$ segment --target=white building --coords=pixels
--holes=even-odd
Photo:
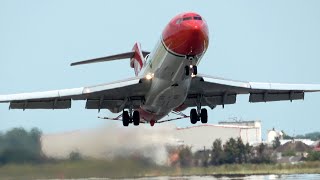
[[[278,131],[274,129],[270,130],[268,130],[267,137],[267,143],[269,144],[273,143],[273,142],[277,136],[278,137],[280,138],[278,139],[282,139],[283,137],[283,133],[280,131]]]
[[[177,131],[175,133],[175,137],[180,140],[180,142],[186,145],[192,146],[192,150],[196,151],[203,148],[210,149],[212,145],[215,140],[220,138],[223,144],[231,138],[236,138],[241,137],[242,141],[251,145],[261,143],[261,121],[240,121],[238,122],[221,122],[217,125],[202,125],[184,128],[177,128]]]
[[[299,141],[309,146],[311,146],[316,142],[311,140],[312,139],[292,139],[294,140],[290,139],[286,139],[284,140],[280,140],[281,145],[285,144],[286,143],[291,141],[295,141],[295,142]]]

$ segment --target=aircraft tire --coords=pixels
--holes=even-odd
[[[133,114],[133,124],[136,126],[138,126],[140,122],[140,115],[139,111],[134,111]]]
[[[123,111],[122,118],[123,126],[128,126],[130,122],[130,119],[128,111]]]
[[[190,120],[191,124],[196,124],[198,120],[197,110],[195,109],[191,109],[190,114]]]
[[[201,108],[201,116],[200,114],[201,118],[201,122],[204,123],[204,124],[208,122],[208,118],[207,109],[203,108],[202,110]]]
[[[196,75],[197,75],[197,66],[193,66],[193,74]]]

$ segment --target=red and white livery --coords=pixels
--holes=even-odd
[[[304,92],[313,92],[320,91],[320,85],[301,84],[258,83],[252,82],[238,81],[205,75],[198,74],[198,66],[208,47],[209,43],[209,33],[206,21],[197,13],[190,12],[180,14],[173,18],[165,28],[160,37],[159,41],[152,52],[143,51],[139,43],[135,44],[132,51],[105,57],[78,62],[70,64],[73,66],[77,65],[102,62],[125,59],[130,59],[130,67],[134,69],[135,77],[116,82],[93,86],[69,89],[41,92],[6,95],[0,95],[0,102],[6,103],[10,103],[10,109],[64,109],[71,108],[71,102],[74,100],[86,100],[86,109],[107,109],[114,113],[122,113],[117,119],[121,119],[125,127],[132,123],[137,126],[141,123],[149,122],[152,126],[156,123],[167,122],[162,118],[172,112],[182,116],[182,118],[189,117],[192,124],[199,122],[207,123],[208,119],[207,111],[204,107],[209,107],[212,109],[219,105],[223,106],[229,104],[235,104],[237,95],[242,94],[249,94],[249,102],[262,102],[286,100],[293,100],[304,99]],[[190,116],[184,115],[180,112],[191,106]]]

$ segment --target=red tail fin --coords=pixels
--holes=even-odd
[[[132,51],[134,51],[134,55],[133,56],[130,60],[130,65],[133,69],[134,67],[135,74],[137,77],[142,68],[144,64],[144,57],[142,52],[140,43],[136,42],[133,47]]]

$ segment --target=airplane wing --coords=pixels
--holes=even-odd
[[[188,107],[192,107],[196,106],[197,99],[201,98],[201,104],[204,106],[208,106],[212,109],[218,105],[232,104],[236,103],[236,96],[240,94],[249,94],[249,102],[253,103],[258,102],[280,101],[287,100],[295,100],[304,99],[304,94],[307,92],[315,92],[320,91],[320,84],[293,84],[273,83],[269,83],[249,82],[232,80],[216,77],[204,75],[198,75],[193,78],[191,84],[186,101],[185,100],[184,105]]]
[[[150,84],[149,81],[141,77],[136,77],[128,79],[111,83],[93,86],[70,89],[56,90],[52,91],[38,92],[17,94],[7,95],[0,95],[0,103],[10,103],[10,109],[67,109],[71,108],[71,104],[72,100],[86,100],[86,109],[108,109],[114,112],[118,112],[122,111],[122,109],[132,105],[134,108],[138,108],[144,100],[144,96],[149,88]]]

